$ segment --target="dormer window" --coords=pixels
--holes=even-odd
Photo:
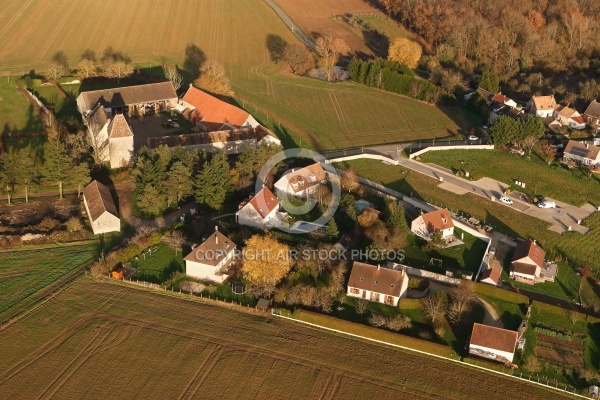
[[[364,279],[362,277],[359,279],[361,283],[362,281],[363,283]]]
[[[390,287],[393,288],[394,288],[394,284],[390,284]]]
[[[376,279],[374,282],[375,285],[378,285],[378,281]]]

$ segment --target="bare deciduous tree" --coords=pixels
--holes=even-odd
[[[423,299],[422,302],[425,314],[427,318],[431,320],[432,323],[434,323],[444,316],[448,305],[447,297],[446,292],[440,291]]]
[[[464,285],[459,285],[451,291],[451,302],[448,311],[448,315],[451,321],[457,324],[459,324],[465,315],[470,312],[476,300],[476,296],[471,290],[471,289]]]
[[[171,82],[173,86],[176,91],[180,89],[182,85],[183,81],[183,77],[178,71],[176,67],[163,66],[163,69],[165,77]]]
[[[355,310],[357,313],[357,314],[361,315],[365,314],[368,309],[368,307],[369,305],[367,300],[363,299],[359,299],[357,302],[355,309]]]
[[[341,55],[349,51],[349,47],[343,39],[327,35],[329,36],[319,37],[316,41],[315,49],[321,58],[320,58],[319,62],[325,73],[329,82],[335,78],[334,68]]]
[[[175,255],[179,254],[178,253],[181,249],[181,247],[185,241],[184,234],[180,231],[175,230],[171,232],[170,232],[167,238],[168,243],[173,250],[175,251]]]
[[[283,58],[290,67],[291,71],[296,74],[305,74],[309,70],[314,67],[315,63],[314,57],[312,53],[304,46],[299,44],[293,44],[286,47],[283,54]]]

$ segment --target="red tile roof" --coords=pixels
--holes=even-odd
[[[488,279],[489,279],[497,285],[499,282],[501,274],[501,270],[498,268],[487,268],[481,275],[481,281]]]
[[[498,93],[492,97],[491,100],[503,104],[510,101],[511,99],[505,96],[501,93]]]
[[[529,264],[517,262],[516,261],[513,265],[513,272],[518,273],[535,277],[536,275],[536,269],[537,269],[536,265]]]
[[[245,124],[250,114],[239,108],[220,100],[197,88],[190,86],[182,100],[196,108],[192,114],[205,126],[211,130],[219,130],[225,123],[237,129]]]
[[[403,278],[402,271],[379,267],[354,261],[348,284],[348,286],[361,289],[392,296],[399,297],[401,290]]]
[[[252,198],[249,202],[261,216],[263,219],[276,208],[279,203],[277,198],[268,187],[264,187],[261,191]]]
[[[585,122],[584,117],[582,116],[573,116],[575,117],[571,117],[571,119],[579,124],[584,124]]]
[[[449,211],[445,209],[441,209],[421,215],[429,232],[431,233],[436,229],[443,230],[449,228],[454,227]]]
[[[470,344],[506,352],[510,353],[514,353],[518,338],[518,334],[517,332],[491,326],[474,323]]]
[[[532,264],[529,262],[523,262],[522,259],[529,257],[534,263],[542,269],[545,255],[545,251],[539,246],[531,240],[527,240],[519,243],[516,247],[513,256],[512,263]]]

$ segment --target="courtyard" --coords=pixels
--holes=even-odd
[[[133,116],[126,118],[134,134],[134,151],[137,152],[142,147],[148,145],[148,139],[161,136],[178,135],[190,132],[193,126],[190,122],[183,118],[180,114],[173,111],[172,113],[164,112],[152,114],[148,114],[141,116]],[[162,125],[170,119],[175,120],[179,127],[166,127]]]

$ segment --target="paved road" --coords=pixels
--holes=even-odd
[[[313,42],[305,35],[293,21],[275,1],[271,0],[264,0],[275,12],[281,19],[284,23],[300,41],[302,41],[305,45],[314,50],[315,46]]]
[[[511,197],[513,201],[512,205],[500,203],[499,198],[503,195],[503,191],[510,185],[490,178],[483,178],[476,181],[471,181],[456,176],[450,171],[442,167],[432,164],[427,164],[401,157],[399,153],[406,147],[419,149],[419,143],[412,144],[375,146],[325,154],[326,158],[331,159],[360,154],[375,154],[387,156],[397,161],[399,165],[442,182],[440,186],[444,189],[460,195],[467,193],[471,193],[536,218],[544,220],[551,224],[549,229],[558,233],[564,233],[570,229],[583,234],[587,233],[587,227],[577,224],[598,210],[590,204],[578,207],[548,198],[556,203],[557,209],[542,209],[530,204],[519,196],[519,193],[514,193]],[[438,142],[436,146],[448,146],[448,142]]]

